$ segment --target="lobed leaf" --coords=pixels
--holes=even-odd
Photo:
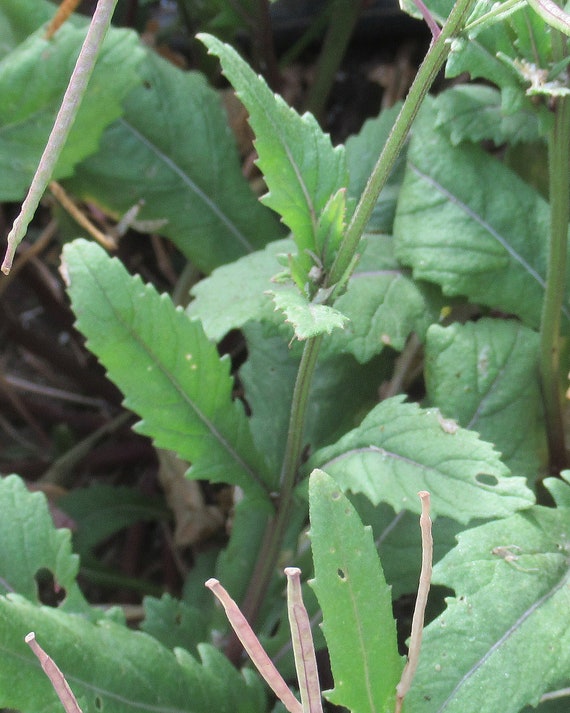
[[[12,475],[0,479],[0,511],[4,514],[0,520],[0,593],[16,592],[37,605],[40,601],[36,576],[43,570],[49,570],[53,576],[54,586],[65,591],[66,599],[62,606],[72,611],[85,611],[89,608],[75,582],[79,566],[79,557],[71,552],[71,532],[66,529],[55,529],[44,495],[39,492],[31,493],[19,477]]]
[[[544,479],[543,483],[550,493],[555,502],[558,507],[570,508],[570,470],[561,471],[560,478],[552,477]]]
[[[263,174],[269,191],[262,201],[277,212],[292,232],[298,248],[297,260],[308,273],[313,261],[306,251],[311,251],[321,257],[317,245],[318,224],[331,196],[347,185],[348,179],[343,146],[333,148],[329,137],[323,133],[314,117],[307,113],[300,117],[280,96],[272,92],[261,77],[255,74],[231,47],[208,35],[199,35],[200,40],[220,59],[224,73],[232,84],[249,113],[249,120],[256,137],[255,146],[259,157],[257,163]]]
[[[335,307],[350,319],[342,331],[335,331],[323,346],[325,353],[352,353],[360,363],[365,363],[389,345],[396,350],[402,350],[411,332],[423,339],[430,324],[439,319],[444,302],[439,290],[432,285],[413,280],[409,270],[398,263],[393,254],[393,240],[390,236],[369,235],[362,246],[362,256],[350,278],[346,292],[335,301]]]
[[[429,328],[426,343],[426,385],[430,403],[439,408],[445,417],[454,419],[463,427],[478,432],[482,439],[492,442],[503,455],[503,460],[514,473],[535,480],[544,462],[546,448],[542,418],[542,402],[538,377],[539,341],[538,334],[515,321],[484,319],[444,328],[436,324]]]
[[[357,428],[349,432],[333,445],[319,450],[310,460],[308,466],[324,468],[344,490],[363,493],[375,504],[386,501],[397,511],[404,509],[419,513],[418,490],[428,490],[431,494],[434,515],[443,515],[464,523],[474,518],[506,517],[518,509],[528,507],[535,501],[532,492],[526,487],[524,478],[511,476],[492,445],[478,439],[477,435],[443,419],[437,410],[421,410],[417,404],[403,403],[403,395],[384,400],[374,408]]]
[[[503,108],[500,91],[492,87],[474,84],[453,86],[438,97],[438,112],[436,126],[447,133],[453,145],[457,145],[463,141],[476,142],[488,139],[498,146],[508,143],[512,145],[517,143],[537,140],[540,135],[536,112],[530,101],[519,109],[516,113],[506,113]]]
[[[569,539],[570,509],[552,509],[536,506],[499,522],[492,522],[460,534],[457,546],[434,568],[434,582],[455,588],[456,597],[447,600],[447,609],[425,629],[419,667],[407,703],[413,713],[477,713],[499,709],[505,713],[518,713],[525,704],[535,706],[545,692],[569,686],[570,656],[570,544]]]
[[[328,646],[335,686],[326,696],[334,704],[344,706],[354,713],[386,713],[393,710],[396,689],[403,667],[403,661],[398,652],[395,622],[393,617],[390,587],[386,584],[370,528],[363,526],[354,508],[340,491],[336,482],[324,472],[316,470],[311,474],[309,487],[310,509],[310,535],[314,562],[315,576],[313,586],[323,613],[323,629]]]
[[[2,99],[0,106],[0,199],[16,201],[23,198],[34,174],[51,130],[85,35],[86,30],[66,23],[49,41],[44,38],[41,31],[36,32],[0,61],[0,92]],[[72,174],[78,162],[95,152],[104,129],[121,115],[123,99],[139,80],[136,69],[144,57],[144,51],[134,32],[112,28],[106,38],[73,127],[59,160],[53,178],[58,179]],[[118,65],[122,68],[119,74],[116,70]]]
[[[284,312],[286,322],[292,325],[297,339],[302,340],[324,334],[329,334],[336,329],[343,329],[349,318],[332,307],[311,301],[294,289],[282,289],[270,292],[277,310]]]
[[[159,232],[171,239],[185,256],[205,272],[261,248],[270,241],[280,236],[280,229],[273,215],[258,202],[242,175],[234,140],[218,97],[201,74],[182,71],[149,51],[140,69],[142,81],[126,98],[123,119],[111,125],[103,135],[98,153],[77,167],[75,176],[65,184],[73,193],[103,206],[118,217],[139,201],[145,202],[140,213],[141,220],[168,219]]]
[[[437,116],[437,104],[433,101],[425,104],[409,147],[407,170],[399,199],[394,229],[397,259],[413,267],[414,277],[437,282],[448,295],[466,295],[470,300],[519,316],[529,326],[538,327],[545,287],[547,237],[549,229],[549,206],[537,193],[508,169],[477,146],[464,144],[454,148],[441,131],[432,129]],[[567,331],[570,324],[570,298],[566,296],[562,310],[562,326]]]
[[[198,319],[202,322],[204,330],[210,339],[218,341],[232,329],[243,327],[248,321],[265,321],[281,323],[283,318],[275,312],[275,307],[268,292],[274,285],[271,279],[282,269],[277,256],[289,253],[295,249],[294,241],[289,238],[269,243],[264,249],[241,258],[230,264],[219,267],[207,278],[197,283],[192,289],[191,293],[194,298],[187,308],[187,314],[193,319]]]
[[[86,335],[88,346],[106,368],[109,376],[125,394],[125,405],[144,418],[137,426],[138,431],[152,437],[158,446],[176,451],[182,458],[192,462],[190,477],[237,484],[247,492],[265,499],[268,486],[272,480],[261,457],[254,447],[242,404],[232,399],[232,383],[229,360],[219,358],[215,345],[209,342],[198,322],[191,322],[182,310],[176,309],[166,295],[160,296],[151,285],[144,285],[139,277],[130,277],[118,259],[110,259],[99,246],[79,239],[64,248],[64,268],[78,328]]]
[[[2,652],[2,665],[0,669],[0,705],[29,713],[41,710],[47,713],[60,713],[61,704],[39,664],[24,642],[24,636],[30,631],[35,631],[37,640],[62,670],[84,713],[132,713],[133,709],[152,710],[156,713],[209,713],[214,710],[224,713],[260,713],[266,709],[265,698],[259,679],[250,670],[242,676],[219,651],[206,644],[199,645],[200,662],[182,649],[176,649],[173,653],[145,633],[133,631],[108,620],[94,624],[77,615],[72,615],[53,608],[36,606],[15,594],[0,598],[0,648]]]
[[[169,649],[183,648],[194,656],[198,653],[197,645],[208,638],[208,619],[202,610],[183,601],[176,599],[168,594],[164,594],[160,599],[152,597],[145,597],[143,601],[145,616],[140,628]]]

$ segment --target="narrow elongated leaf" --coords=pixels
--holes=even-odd
[[[0,705],[29,713],[41,710],[47,713],[60,713],[61,705],[48,680],[24,642],[24,636],[31,631],[35,632],[37,640],[62,670],[84,713],[130,713],[134,710],[151,710],[157,713],[209,713],[213,710],[223,713],[255,713],[265,711],[264,695],[258,678],[250,671],[243,677],[219,651],[204,643],[198,646],[201,663],[181,648],[171,652],[150,636],[107,621],[94,624],[77,615],[67,614],[57,609],[36,606],[15,594],[0,598],[0,647],[2,651],[2,665],[0,669]]]
[[[0,63],[0,181],[0,200],[21,200],[26,192],[41,156],[85,36],[86,30],[66,23],[51,40],[45,40],[41,31],[36,32],[3,59]],[[145,53],[135,33],[114,28],[109,31],[73,127],[57,165],[53,178],[69,176],[79,161],[95,152],[103,130],[123,113],[121,105],[126,93],[140,82],[136,70]]]
[[[314,588],[323,613],[323,629],[328,646],[335,686],[326,696],[335,704],[344,706],[354,713],[386,713],[393,710],[396,686],[401,676],[403,662],[398,653],[396,630],[392,609],[390,587],[386,584],[370,528],[362,525],[355,510],[333,479],[318,469],[311,476],[309,488],[310,498],[310,533],[315,571]]]
[[[429,325],[438,320],[444,303],[440,290],[429,284],[413,281],[409,269],[402,267],[393,254],[393,240],[390,236],[370,235],[363,244],[362,256],[349,281],[346,293],[335,301],[335,307],[350,319],[343,330],[335,330],[323,346],[326,353],[349,352],[360,362],[364,364],[388,345],[397,350],[402,350],[410,333],[415,332],[422,340]]]
[[[535,479],[543,462],[546,450],[542,422],[542,406],[538,375],[538,359],[539,339],[537,333],[514,321],[483,319],[475,323],[455,324],[445,328],[434,324],[428,331],[426,346],[426,382],[430,403],[439,408],[445,417],[455,419],[461,426],[476,431],[485,440],[491,441],[503,455],[503,460],[515,474]]]
[[[169,237],[186,256],[205,272],[264,246],[268,242],[280,236],[281,232],[274,216],[258,202],[242,175],[234,142],[218,97],[201,74],[181,71],[153,53],[148,53],[140,70],[143,82],[126,98],[124,116],[104,133],[98,153],[79,166],[74,177],[65,185],[81,197],[95,201],[119,216],[139,201],[145,201],[140,213],[140,220],[168,219],[160,233]]]
[[[176,309],[167,295],[160,296],[152,286],[143,284],[139,277],[130,277],[118,259],[110,259],[99,246],[79,239],[64,248],[64,265],[78,328],[87,335],[88,345],[108,371],[109,376],[125,394],[125,404],[144,418],[137,426],[138,431],[152,437],[160,447],[173,450],[193,464],[189,473],[191,477],[238,484],[247,492],[265,497],[265,487],[271,480],[253,444],[242,403],[232,400],[233,383],[229,373],[229,360],[219,358],[215,345],[208,340],[198,322],[191,322],[182,310]]]
[[[437,117],[434,101],[427,105],[414,129],[414,135],[409,149],[407,170],[399,199],[394,229],[396,240],[396,255],[404,264],[413,266],[414,277],[439,283],[447,295],[468,295],[471,300],[520,316],[529,326],[536,327],[539,323],[545,286],[547,237],[549,229],[549,207],[538,194],[498,161],[473,144],[453,147],[442,132],[432,129]],[[570,302],[567,296],[562,309],[563,328],[567,330],[570,324]]]
[[[262,78],[255,74],[231,47],[208,35],[200,35],[201,39],[211,52],[219,57],[224,73],[229,79],[249,113],[249,120],[256,136],[255,146],[259,157],[258,162],[269,190],[263,202],[282,216],[283,222],[291,229],[298,248],[298,259],[307,259],[309,268],[312,263],[305,251],[310,250],[318,254],[316,239],[319,218],[332,195],[348,184],[343,147],[333,148],[329,137],[323,133],[314,117],[309,114],[300,116],[277,95],[273,94]]]
[[[417,491],[428,490],[431,494],[434,515],[444,515],[463,523],[477,517],[503,517],[534,503],[533,493],[526,487],[524,478],[509,476],[509,472],[491,445],[478,439],[477,435],[443,419],[437,410],[421,410],[416,404],[402,403],[404,397],[399,396],[383,401],[374,408],[357,428],[343,436],[336,444],[318,451],[311,459],[307,467],[324,467],[343,489],[364,493],[373,503],[387,502],[397,511],[404,509],[419,513]]]
[[[570,685],[570,543],[569,537],[570,509],[549,509],[537,506],[503,521],[490,523],[458,535],[458,545],[434,569],[434,581],[455,588],[456,598],[448,600],[448,607],[425,631],[419,667],[407,703],[413,713],[478,713],[500,709],[505,713],[518,713],[525,704],[536,705],[543,693]]]

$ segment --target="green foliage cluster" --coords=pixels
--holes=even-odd
[[[64,246],[62,269],[79,329],[139,420],[136,429],[191,463],[188,478],[233,484],[241,490],[228,546],[199,558],[186,583],[184,600],[147,596],[142,631],[128,629],[119,610],[102,611],[86,603],[76,583],[78,564],[68,531],[54,529],[42,495],[29,493],[16,475],[0,480],[0,639],[0,706],[28,711],[59,711],[59,703],[23,638],[30,629],[59,664],[85,713],[132,711],[267,711],[269,703],[262,684],[252,669],[236,670],[213,644],[228,628],[201,585],[214,574],[256,618],[256,629],[287,677],[294,671],[285,647],[283,579],[275,568],[283,553],[311,579],[306,605],[324,633],[316,646],[328,648],[335,682],[328,699],[356,713],[392,711],[403,662],[398,650],[391,596],[414,593],[419,561],[418,489],[431,492],[436,546],[434,582],[454,592],[426,629],[419,668],[404,709],[409,713],[518,713],[530,705],[545,713],[567,711],[568,696],[548,702],[549,693],[570,687],[570,477],[542,478],[548,470],[549,422],[541,394],[541,356],[554,236],[549,203],[533,183],[531,167],[517,167],[481,147],[481,141],[509,147],[535,141],[546,162],[546,139],[556,147],[555,109],[568,102],[567,66],[570,55],[567,37],[522,1],[498,18],[494,4],[481,0],[466,31],[452,41],[448,73],[485,77],[495,86],[459,85],[423,102],[406,149],[374,204],[351,265],[332,283],[343,240],[367,180],[397,118],[397,107],[368,122],[358,136],[335,148],[310,114],[298,115],[229,46],[210,35],[202,36],[249,112],[267,195],[258,203],[241,175],[237,154],[215,93],[199,74],[183,73],[145,49],[132,32],[111,29],[79,117],[55,174],[70,191],[118,216],[143,199],[142,218],[167,220],[162,231],[190,262],[209,275],[194,287],[188,308],[177,307],[95,244],[80,238]],[[76,18],[47,42],[41,32],[53,6],[36,0],[6,0],[1,9],[0,200],[20,200],[30,182],[86,27]],[[151,501],[94,488],[85,500],[69,495],[68,511],[81,519],[115,505],[111,530],[141,517],[165,518],[165,508]],[[425,349],[425,403],[406,403],[400,389],[378,403],[378,389],[392,378],[415,341]],[[249,354],[239,373],[251,415],[234,396],[230,360],[219,355],[215,344],[232,329],[242,330]],[[48,568],[67,596],[57,609],[39,603],[36,574]],[[568,334],[570,294],[567,283],[560,297],[560,333]],[[88,563],[92,546],[107,533],[100,522],[79,548]],[[554,505],[535,504],[538,478],[550,492]],[[428,4],[437,18],[446,19],[450,3]],[[563,352],[554,379],[567,375],[570,363]],[[308,512],[311,562],[303,536]],[[560,185],[550,181],[550,203]],[[292,235],[285,238],[276,214]]]

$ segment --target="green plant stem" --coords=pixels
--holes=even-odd
[[[113,15],[117,0],[99,0],[76,63],[54,124],[30,187],[18,216],[8,236],[8,245],[5,257],[1,267],[2,273],[9,274],[17,246],[23,238],[52,176],[76,117]]]
[[[432,44],[416,76],[394,125],[355,210],[328,277],[327,286],[335,285],[346,279],[345,274],[350,268],[361,237],[371,216],[379,195],[386,183],[396,159],[406,140],[412,124],[427,93],[450,52],[450,40],[461,31],[475,3],[475,0],[458,0],[442,28],[440,35]]]
[[[458,0],[436,41],[432,44],[415,80],[359,203],[332,268],[329,284],[336,284],[351,266],[362,234],[371,214],[379,194],[387,179],[422,102],[438,72],[449,54],[448,40],[460,31],[473,5],[476,0]],[[275,515],[267,525],[252,577],[241,607],[244,614],[251,623],[255,622],[277,563],[293,506],[293,495],[303,447],[303,437],[310,387],[322,340],[322,335],[307,341],[297,374],[290,413],[288,436],[281,470],[279,499]],[[232,639],[226,648],[226,652],[231,661],[238,662],[240,651],[238,639]]]
[[[330,92],[336,74],[343,58],[362,8],[362,0],[353,0],[349,3],[344,0],[336,0],[331,9],[330,20],[317,65],[315,79],[310,89],[306,103],[306,109],[320,119],[324,110],[326,101]]]
[[[292,398],[288,434],[281,470],[279,500],[275,515],[269,521],[265,530],[261,547],[247,592],[244,598],[241,608],[248,621],[254,623],[271,580],[290,518],[293,502],[293,494],[303,447],[303,435],[311,382],[322,341],[322,335],[307,341],[302,356],[297,375]],[[237,639],[233,638],[226,648],[226,654],[234,663],[239,659],[239,651]]]
[[[560,360],[560,318],[566,287],[567,246],[568,239],[570,183],[570,97],[559,97],[556,108],[554,125],[549,137],[549,187],[551,219],[549,253],[545,294],[542,311],[540,333],[540,367],[543,398],[548,437],[550,469],[554,472],[560,472],[567,464],[565,444],[561,392],[559,376]]]

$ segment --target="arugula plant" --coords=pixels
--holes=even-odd
[[[397,597],[415,591],[419,553],[416,520],[418,489],[431,492],[436,550],[435,582],[456,591],[425,631],[423,654],[404,710],[455,713],[501,710],[517,713],[528,705],[563,711],[570,687],[570,495],[568,474],[542,480],[543,473],[566,466],[560,384],[570,365],[561,344],[570,313],[567,276],[569,137],[568,16],[546,3],[427,3],[440,25],[404,105],[367,123],[359,135],[334,148],[311,114],[297,115],[231,48],[210,35],[200,38],[215,56],[249,112],[268,193],[259,205],[244,182],[216,98],[200,76],[181,72],[141,48],[133,35],[111,28],[84,101],[98,101],[98,85],[110,93],[108,112],[80,111],[54,173],[74,195],[95,200],[117,217],[144,198],[143,219],[168,221],[162,229],[192,264],[211,275],[196,285],[187,310],[174,304],[93,243],[79,238],[63,248],[63,269],[78,328],[125,397],[125,405],[141,417],[137,430],[192,463],[187,477],[239,487],[230,539],[205,577],[206,559],[190,573],[186,591],[196,593],[205,578],[215,575],[239,603],[286,678],[293,675],[278,564],[284,556],[308,576],[315,567],[314,592],[304,584],[308,611],[316,623],[322,610],[324,641],[315,629],[316,647],[328,646],[334,678],[330,700],[356,712],[393,710],[403,662],[398,653],[388,583]],[[31,629],[60,666],[84,711],[152,709],[267,711],[268,702],[259,678],[247,666],[239,673],[210,641],[224,639],[226,652],[237,663],[240,651],[219,611],[201,594],[181,600],[146,598],[144,632],[128,630],[119,610],[101,611],[87,604],[75,581],[78,566],[67,531],[53,529],[41,495],[30,494],[14,476],[0,481],[2,519],[0,704],[23,712],[60,705],[23,638]],[[12,37],[0,76],[8,97],[45,57],[59,63],[80,47],[85,24],[75,18],[47,42],[41,35],[49,3],[7,2],[2,9]],[[54,70],[25,103],[5,102],[2,123],[8,129],[3,161],[22,143],[29,152],[18,165],[20,186],[3,186],[3,199],[21,198],[51,127],[34,116],[55,114],[62,80]],[[550,170],[546,200],[532,180],[530,168],[482,149],[482,141],[512,147],[533,141]],[[239,374],[251,416],[233,395],[234,379],[215,342],[236,327],[244,334],[249,355]],[[435,98],[425,98],[431,82],[449,55],[446,71],[484,77],[495,86],[458,85]],[[405,403],[402,393],[421,344],[425,352],[426,403]],[[35,578],[39,569],[49,569],[67,596],[57,609],[40,605]],[[130,58],[123,84],[108,80],[117,63],[114,50]],[[549,489],[556,507],[534,504],[537,479]],[[312,563],[302,543],[309,503]],[[284,239],[274,213],[292,234]]]

